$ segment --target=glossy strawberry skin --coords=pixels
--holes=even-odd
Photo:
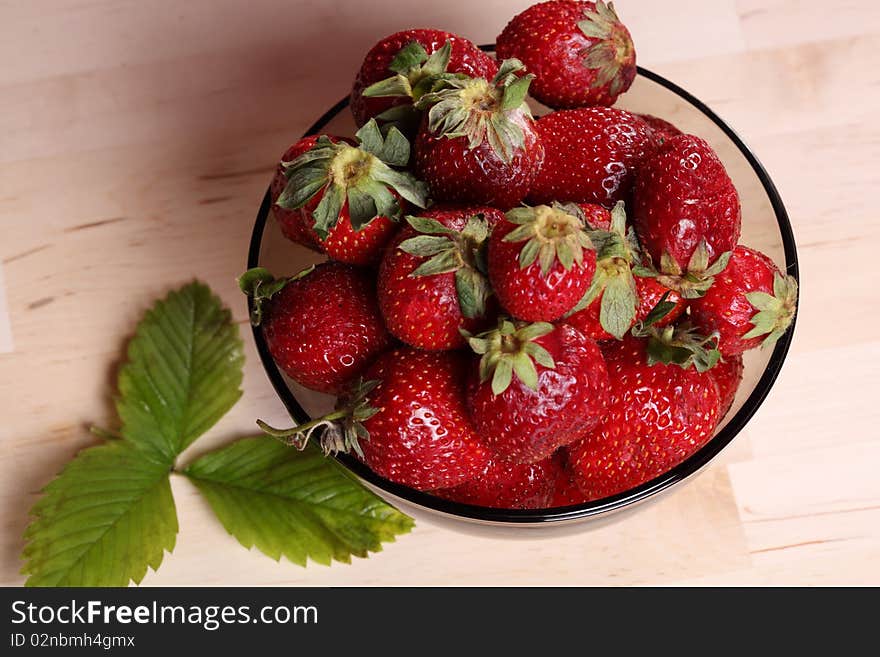
[[[271,300],[262,324],[269,350],[275,361],[288,376],[307,388],[330,394],[338,394],[368,366],[378,355],[389,347],[392,340],[382,321],[372,282],[361,270],[338,263],[323,263],[303,278],[289,283]]]
[[[661,118],[647,114],[636,114],[641,118],[651,127],[658,145],[673,137],[682,134],[681,130],[671,123]]]
[[[538,375],[537,390],[529,389],[515,375],[508,388],[498,395],[494,395],[489,381],[480,383],[478,364],[474,361],[467,390],[468,408],[477,430],[498,457],[520,463],[533,463],[548,457],[559,447],[575,439],[596,425],[604,415],[608,394],[608,375],[602,353],[594,342],[569,325],[560,324],[549,334],[537,338],[535,342],[546,349],[555,360],[555,369],[546,368],[539,363],[535,364]]]
[[[376,217],[358,231],[354,230],[349,217],[347,202],[343,205],[338,223],[330,230],[326,239],[321,239],[314,230],[314,212],[323,197],[323,191],[319,192],[301,208],[292,210],[277,206],[277,200],[287,183],[283,165],[279,163],[271,185],[272,208],[282,232],[288,239],[313,249],[326,253],[331,259],[350,264],[364,266],[377,262],[385,246],[397,229],[397,223],[384,216]],[[302,139],[288,149],[282,157],[281,162],[291,162],[314,146],[319,136],[313,135]],[[330,136],[334,143],[343,141],[355,145],[352,139]],[[405,211],[405,203],[396,192],[389,190],[396,196]]]
[[[410,29],[392,34],[378,42],[367,54],[355,79],[351,95],[351,109],[358,126],[362,126],[371,118],[395,106],[410,103],[410,99],[404,97],[394,98],[368,98],[363,96],[363,90],[375,83],[396,75],[388,67],[400,50],[413,41],[419,42],[429,55],[443,47],[448,39],[451,43],[452,49],[447,71],[451,73],[463,73],[469,76],[490,79],[497,73],[497,62],[468,40],[451,33],[432,29]]]
[[[720,406],[719,420],[724,418],[730,410],[735,399],[736,393],[742,380],[744,368],[742,355],[726,357],[709,370],[719,390]]]
[[[647,364],[644,341],[629,337],[623,341],[612,343],[604,349],[610,377],[610,400],[606,417],[596,429],[568,448],[568,465],[580,489],[589,500],[601,499],[630,489],[661,475],[691,456],[711,438],[719,417],[719,392],[710,372],[699,373],[693,367],[683,369],[677,365]]]
[[[497,459],[493,459],[481,475],[456,487],[435,491],[435,495],[449,500],[472,505],[495,508],[516,509],[541,509],[550,506],[556,480],[562,470],[562,465],[557,457],[552,456],[533,464],[518,464]]]
[[[557,321],[581,299],[589,287],[596,267],[596,255],[594,250],[585,249],[581,266],[575,262],[569,271],[556,259],[545,277],[537,260],[524,269],[520,268],[519,258],[523,242],[505,242],[503,238],[518,226],[505,219],[496,225],[489,238],[488,256],[490,281],[502,307],[513,317],[526,321]]]
[[[494,299],[490,299],[490,308],[485,318],[466,318],[462,315],[456,290],[455,272],[412,278],[411,273],[427,259],[408,254],[398,248],[403,241],[419,234],[407,225],[388,245],[379,268],[378,281],[378,296],[381,311],[390,332],[401,341],[420,349],[441,350],[463,348],[466,344],[459,329],[474,333],[486,328],[486,324],[494,318]],[[504,218],[499,210],[483,206],[462,207],[434,208],[420,212],[419,216],[433,218],[454,231],[463,229],[469,217],[481,213],[491,226]]]
[[[486,140],[471,150],[465,137],[432,137],[427,124],[427,117],[423,120],[414,144],[414,162],[416,176],[427,183],[433,200],[454,203],[488,205],[504,210],[514,207],[522,201],[537,176],[545,156],[545,150],[537,134],[534,121],[521,110],[513,110],[508,116],[522,129],[524,136],[524,146],[514,151],[509,161],[504,161]]]
[[[637,294],[639,301],[634,322],[644,320],[662,298],[665,293],[669,293],[667,301],[674,303],[675,307],[659,321],[655,322],[654,326],[661,327],[669,325],[682,315],[687,307],[687,301],[678,293],[667,288],[652,278],[635,276]],[[569,316],[566,321],[580,330],[589,337],[595,340],[611,340],[615,337],[603,329],[600,322],[601,303],[603,292],[598,297],[588,306],[582,310]]]
[[[705,239],[710,265],[723,253],[733,250],[739,240],[741,220],[740,206],[738,194],[722,163],[705,140],[691,135],[679,135],[666,141],[642,163],[633,190],[632,218],[641,246],[651,257],[655,266],[660,267],[662,253],[668,252],[683,270],[687,270],[688,264],[699,242]]]
[[[619,94],[612,93],[608,83],[598,87],[593,86],[597,77],[597,71],[585,66],[583,53],[595,40],[588,37],[578,28],[577,23],[583,20],[585,10],[595,10],[595,3],[569,0],[554,0],[533,5],[512,19],[497,38],[496,47],[499,60],[516,57],[524,62],[528,71],[537,76],[531,87],[532,95],[547,106],[555,108],[572,108],[590,105],[612,105]],[[621,91],[628,89],[636,75],[635,54],[633,50],[631,61],[623,69],[624,84]],[[621,28],[629,39],[629,32],[621,24]]]
[[[695,326],[706,335],[717,330],[719,334],[719,349],[724,357],[737,355],[760,345],[766,336],[743,338],[753,327],[751,319],[758,311],[744,295],[758,291],[773,294],[774,274],[779,273],[779,269],[765,254],[743,246],[736,246],[725,270],[716,277],[713,284],[703,297],[692,302],[691,311]]]
[[[370,437],[360,442],[365,462],[373,471],[391,481],[425,491],[456,486],[480,475],[488,464],[490,453],[468,419],[462,386],[468,362],[464,355],[456,352],[428,352],[402,347],[384,353],[366,372],[363,379],[380,381],[379,385],[367,395],[369,406],[382,410],[363,422]]]
[[[529,191],[527,201],[533,204],[557,202],[595,203],[610,208],[619,200],[624,200],[633,184],[634,172],[646,157],[656,146],[651,128],[638,116],[620,109],[604,107],[590,107],[549,113],[536,121],[537,130],[546,152],[544,163]]]

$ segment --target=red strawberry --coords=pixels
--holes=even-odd
[[[459,330],[476,331],[485,327],[494,305],[488,282],[482,270],[482,247],[489,229],[504,215],[498,210],[487,207],[430,209],[418,217],[407,217],[410,226],[403,229],[388,247],[380,265],[378,280],[379,303],[388,328],[397,338],[415,347],[432,350],[460,348],[466,344]]]
[[[492,78],[497,72],[498,66],[494,59],[469,41],[452,33],[429,29],[413,29],[395,33],[381,40],[368,51],[354,82],[350,104],[357,126],[364,125],[370,118],[398,122],[417,115],[412,106],[430,87],[438,75],[459,73],[472,77]]]
[[[582,298],[590,286],[596,268],[596,254],[576,208],[555,205],[551,207],[542,205],[535,207],[521,207],[508,211],[505,220],[498,223],[490,235],[488,252],[490,280],[500,303],[507,312],[519,319],[530,321],[554,321],[559,319]]]
[[[691,135],[679,135],[666,141],[642,163],[633,191],[632,217],[642,247],[652,260],[659,273],[660,282],[690,298],[699,297],[712,283],[713,277],[723,270],[739,238],[741,219],[738,194],[722,163],[706,141]]]
[[[301,139],[289,147],[282,156],[277,166],[271,184],[270,191],[272,202],[271,210],[277,221],[283,235],[288,239],[314,250],[320,250],[313,232],[307,229],[303,220],[303,213],[301,209],[292,210],[283,208],[277,204],[278,200],[288,183],[285,164],[292,161],[315,146],[319,135],[311,135]],[[344,141],[353,145],[355,144],[347,139],[335,136],[327,136],[334,143]]]
[[[384,246],[396,231],[396,223],[405,209],[405,201],[421,207],[427,205],[425,187],[409,173],[391,168],[405,166],[409,159],[409,143],[397,129],[392,127],[384,138],[375,121],[369,121],[357,134],[359,146],[320,135],[307,150],[285,165],[286,186],[276,201],[278,206],[288,211],[299,211],[303,228],[299,232],[310,236],[331,258],[351,264],[365,265],[377,261]],[[291,229],[288,233],[296,237],[296,232]]]
[[[519,58],[536,77],[532,87],[532,95],[547,106],[555,108],[569,108],[590,105],[610,105],[630,87],[636,74],[636,53],[628,30],[620,21],[611,3],[568,0],[555,0],[534,5],[514,17],[497,38],[496,49],[499,58]]]
[[[330,394],[337,394],[362,373],[375,357],[390,346],[391,338],[382,322],[372,282],[363,272],[353,267],[337,263],[323,263],[300,272],[292,278],[276,280],[263,268],[250,269],[239,280],[240,288],[253,299],[252,321],[256,325],[262,325],[270,353],[279,366],[288,376],[307,388]]]
[[[608,377],[602,354],[596,344],[571,326],[540,323],[518,326],[507,320],[501,320],[499,328],[469,339],[472,349],[482,356],[478,367],[473,367],[468,386],[468,407],[476,428],[500,458],[521,463],[533,463],[548,457],[558,448],[594,427],[601,419],[605,411]]]
[[[719,421],[724,418],[730,409],[735,399],[736,393],[742,380],[744,367],[741,354],[725,358],[708,371],[713,377],[718,388],[720,401]]]
[[[279,430],[258,422],[265,432],[302,447],[316,429],[325,428],[321,441],[326,452],[354,450],[373,471],[391,481],[425,491],[453,487],[479,476],[488,465],[490,453],[468,419],[461,382],[468,365],[466,355],[454,352],[428,352],[402,347],[384,353],[364,374],[365,381],[353,389],[349,397],[341,401],[337,411],[289,430]]]
[[[691,309],[694,325],[701,331],[706,333],[717,331],[719,338],[719,349],[725,357],[739,354],[763,344],[772,345],[789,327],[795,315],[798,293],[797,281],[793,277],[782,274],[773,262],[766,255],[744,246],[736,246],[725,271],[715,277],[715,281],[703,297],[692,302]]]
[[[544,159],[544,149],[539,140],[525,97],[532,76],[516,77],[521,65],[513,59],[503,62],[497,75],[491,82],[481,78],[447,79],[440,89],[424,95],[417,106],[428,110],[415,141],[415,169],[419,177],[426,181],[435,200],[489,205],[505,209],[515,206],[524,198]]]
[[[456,487],[435,491],[436,496],[462,503],[486,507],[512,509],[541,509],[549,506],[554,490],[555,482],[562,470],[562,464],[558,458],[552,456],[533,464],[517,464],[494,458],[481,475]]]
[[[671,123],[661,118],[647,114],[636,114],[641,118],[652,128],[657,143],[660,144],[673,137],[683,133]]]
[[[568,448],[568,464],[579,487],[589,500],[599,499],[625,491],[646,482],[678,465],[705,444],[712,435],[719,417],[719,396],[717,387],[710,373],[698,371],[695,367],[657,362],[651,365],[650,341],[630,337],[605,349],[611,384],[611,392],[607,415],[597,429]]]
[[[537,131],[546,152],[545,160],[528,193],[528,201],[532,203],[569,202],[584,202],[600,204],[610,208],[616,201],[625,199],[634,181],[634,171],[656,146],[651,128],[639,117],[622,109],[603,107],[590,107],[579,109],[553,112],[540,118],[536,123]]]
[[[670,312],[656,322],[654,326],[661,327],[669,325],[681,316],[687,306],[687,302],[676,292],[664,287],[653,278],[641,277],[634,277],[638,305],[633,323],[643,321],[667,293],[667,301],[675,305]],[[604,294],[601,294],[584,309],[568,317],[565,321],[576,327],[589,337],[595,340],[610,340],[616,337],[602,327],[600,315]],[[632,324],[626,329],[631,328]]]
[[[585,495],[582,493],[565,462],[567,450],[561,450],[557,455],[563,459],[563,466],[558,469],[552,497],[549,507],[563,507],[583,504],[588,501]]]

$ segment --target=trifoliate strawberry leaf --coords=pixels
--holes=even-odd
[[[183,472],[202,492],[225,528],[246,548],[255,547],[277,561],[283,556],[304,567],[308,559],[328,566],[333,560],[349,563],[352,556],[365,557],[382,549],[382,543],[394,541],[396,536],[411,531],[413,520],[393,508],[355,481],[334,461],[325,457],[318,448],[310,445],[300,452],[271,438],[263,436],[243,439],[200,458]]]
[[[31,509],[33,520],[23,535],[27,543],[22,555],[25,563],[21,573],[29,575],[26,586],[127,586],[131,580],[139,584],[149,568],[156,570],[163,560],[164,552],[173,550],[178,530],[177,518],[169,482],[171,460],[162,457],[152,450],[146,451],[131,443],[119,440],[82,451],[56,478],[43,489],[44,494]]]
[[[161,455],[161,460],[172,463],[178,454],[218,421],[241,396],[243,345],[230,313],[203,283],[194,282],[170,294],[148,310],[128,348],[128,361],[121,370],[118,378],[119,396],[116,405],[122,423],[121,436],[148,451]]]

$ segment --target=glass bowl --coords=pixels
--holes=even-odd
[[[381,497],[409,512],[493,525],[536,526],[556,526],[605,516],[645,501],[693,476],[711,461],[743,428],[764,400],[778,375],[791,343],[795,322],[772,349],[755,349],[744,354],[744,376],[733,405],[709,442],[680,465],[642,485],[611,497],[573,506],[534,510],[511,510],[480,507],[445,500],[386,480],[349,455],[341,454],[334,457]],[[697,135],[707,140],[719,155],[738,190],[742,206],[742,243],[766,253],[783,270],[797,279],[798,264],[794,237],[783,202],[765,169],[735,131],[698,99],[663,77],[641,67],[630,90],[619,99],[615,106],[634,112],[651,114],[670,121],[684,132]],[[321,261],[323,257],[284,238],[270,212],[270,199],[268,191],[258,212],[249,249],[247,267],[264,266],[277,276],[292,275],[308,265]],[[255,327],[253,331],[260,358],[271,383],[294,420],[299,424],[332,409],[334,398],[302,388],[281,372],[271,357],[261,328]],[[353,135],[356,130],[346,97],[326,112],[306,133]],[[549,109],[532,102],[535,116],[543,115]],[[289,145],[278,144],[279,154]]]

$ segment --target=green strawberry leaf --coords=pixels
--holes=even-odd
[[[274,440],[264,436],[243,439],[202,457],[184,470],[184,474],[200,489],[226,529],[246,548],[255,547],[277,561],[282,556],[304,567],[308,559],[328,566],[332,560],[349,563],[352,556],[363,557],[382,549],[382,543],[394,541],[396,536],[410,531],[414,523],[410,518],[388,505],[351,478],[340,465],[324,456],[318,448],[308,445],[301,452]]]
[[[128,347],[128,361],[121,370],[118,378],[119,396],[116,407],[122,422],[121,437],[158,456],[163,462],[172,463],[177,455],[218,421],[241,396],[243,349],[237,325],[232,322],[231,314],[203,283],[194,282],[170,294],[147,311]]]
[[[26,586],[126,586],[131,580],[139,584],[149,568],[156,570],[163,560],[164,552],[173,550],[178,530],[177,516],[169,483],[170,460],[125,441],[115,441],[82,451],[43,490],[44,494],[31,509],[33,519],[24,536],[27,543],[22,555],[26,563],[21,572],[29,575]]]

